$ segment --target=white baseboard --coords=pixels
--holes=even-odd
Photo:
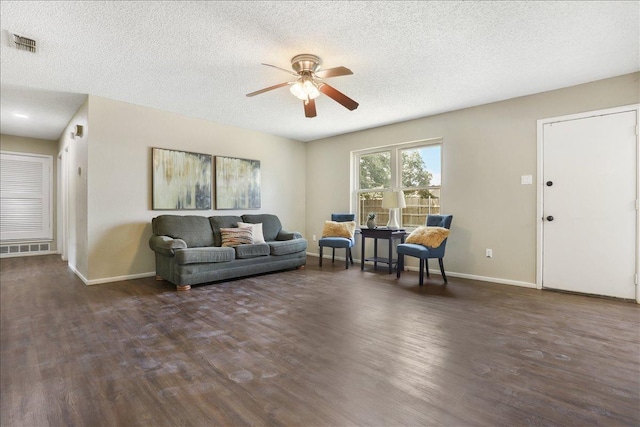
[[[318,253],[311,253],[307,252],[306,254],[307,256],[311,256],[316,258],[320,258]],[[335,260],[345,261],[347,257],[335,255]],[[332,257],[331,252],[328,256],[325,252],[325,254],[323,254],[323,259],[332,259]],[[354,257],[354,264],[356,263],[360,263],[360,259]],[[344,248],[338,248],[339,250]]]
[[[532,283],[507,279],[475,275],[463,273],[452,272],[445,270],[447,277],[454,277],[466,279],[482,281],[494,283],[501,284],[531,288],[536,288],[536,284]],[[413,271],[418,272],[420,267],[409,267],[405,266],[405,270]],[[441,273],[439,269],[429,269],[429,272],[435,274],[440,275]]]
[[[452,272],[445,270],[447,276],[488,282],[529,288],[537,288],[536,284],[532,283],[507,279],[483,276],[462,273]],[[405,270],[418,272],[419,267],[405,266]],[[430,274],[432,273],[440,275],[440,269],[429,269]],[[336,256],[335,260],[345,261],[345,257]],[[307,253],[308,256],[319,257],[319,254],[315,253]],[[331,255],[323,255],[323,259],[331,259]],[[354,258],[354,263],[360,264],[360,259]],[[371,262],[366,262],[367,265],[374,264]]]
[[[480,281],[530,288],[536,288],[536,284],[527,282],[491,277],[446,271],[447,276]],[[154,277],[157,273],[151,272],[97,279],[88,280],[73,267],[70,263],[69,268],[87,285],[96,285],[114,282],[137,279],[141,278]],[[405,266],[406,270],[417,272],[419,267]],[[439,275],[440,273],[439,269],[429,269],[429,272]],[[318,258],[320,254],[312,253],[307,253],[307,256]],[[335,256],[336,261],[345,261],[345,257]],[[332,255],[323,255],[323,259],[331,259]],[[360,259],[354,258],[354,264],[360,264]],[[373,263],[367,262],[367,266]]]
[[[157,273],[153,272],[142,273],[122,276],[120,276],[90,280],[86,278],[72,265],[68,263],[68,267],[82,280],[85,285],[89,286],[109,283],[121,281],[130,280],[149,277],[155,277]]]
[[[115,282],[129,280],[151,277],[155,277],[157,272],[153,272],[142,273],[136,274],[128,275],[97,279],[89,280],[84,283],[87,285],[96,285]]]
[[[75,266],[70,263],[67,263],[68,267],[73,271],[73,273],[77,275],[85,284],[86,286],[88,283],[88,279],[87,279],[77,270]]]

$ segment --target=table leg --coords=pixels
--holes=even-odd
[[[377,268],[378,247],[378,239],[376,238],[374,238],[374,270],[378,269]]]
[[[362,235],[361,242],[361,270],[364,270],[365,260],[365,239],[366,239],[364,235]]]
[[[392,273],[393,261],[392,255],[393,251],[392,252],[393,246],[393,238],[389,238],[388,241],[388,258],[389,262],[388,267],[388,274],[390,274]]]

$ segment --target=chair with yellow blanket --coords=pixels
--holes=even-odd
[[[326,221],[324,225],[322,238],[319,241],[319,266],[322,267],[323,251],[324,246],[333,248],[332,263],[335,263],[335,252],[336,248],[345,248],[345,268],[348,269],[350,261],[353,266],[353,260],[351,248],[355,245],[355,239],[354,235],[356,224],[354,220],[356,214],[331,214],[331,221]]]
[[[444,269],[443,262],[447,240],[453,216],[451,215],[428,215],[426,222],[426,227],[419,227],[408,236],[404,243],[397,246],[398,261],[397,272],[397,278],[400,278],[404,265],[404,255],[420,258],[419,286],[423,286],[425,269],[429,278],[428,258],[438,258],[440,269],[443,279],[446,285],[447,281]]]

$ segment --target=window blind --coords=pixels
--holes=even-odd
[[[52,157],[30,154],[0,152],[0,241],[28,240],[41,239],[52,239],[51,197],[52,177]]]

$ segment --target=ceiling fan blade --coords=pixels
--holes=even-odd
[[[303,101],[305,114],[305,117],[310,118],[316,117],[316,108],[314,99],[308,99],[310,100]]]
[[[272,90],[289,85],[292,83],[290,82],[286,82],[284,83],[283,83],[272,86],[253,92],[250,93],[245,96],[250,97]]]
[[[359,105],[357,102],[350,98],[331,86],[325,83],[320,83],[318,86],[319,91],[323,93],[342,105],[346,108],[350,110],[355,110]]]
[[[321,70],[315,73],[317,77],[323,78],[327,78],[346,75],[350,75],[354,73],[349,69],[345,67],[341,66],[337,67],[323,70]]]
[[[299,75],[291,70],[288,70],[274,65],[263,63],[260,64],[263,65],[274,68],[278,69],[287,73],[295,76],[298,77]]]

